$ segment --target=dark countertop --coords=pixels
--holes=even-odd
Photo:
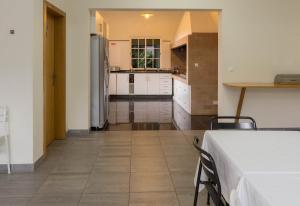
[[[168,73],[172,74],[172,70],[122,70],[118,71],[109,71],[112,73]]]

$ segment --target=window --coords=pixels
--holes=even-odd
[[[144,39],[132,39],[131,43],[131,47],[132,51],[131,50],[132,68],[135,69],[151,69],[155,68],[156,69],[160,68],[160,39],[148,39],[142,38]]]

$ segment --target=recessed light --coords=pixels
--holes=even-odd
[[[148,19],[153,16],[155,16],[153,14],[149,13],[145,13],[140,16],[142,16],[146,19]]]

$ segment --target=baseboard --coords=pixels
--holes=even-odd
[[[44,161],[45,157],[44,155],[38,159],[34,164],[11,164],[11,172],[14,173],[30,173],[34,172],[36,168],[38,168],[43,161]],[[0,164],[0,173],[7,173],[7,165],[5,164]]]
[[[67,135],[67,137],[77,137],[86,136],[90,134],[90,131],[88,130],[68,130]]]
[[[116,100],[157,100],[155,101],[163,100],[167,100],[172,99],[172,95],[110,95],[110,99],[111,101]]]
[[[267,131],[300,131],[300,128],[258,128],[258,130]]]

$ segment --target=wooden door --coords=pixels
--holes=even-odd
[[[45,131],[46,139],[45,137],[46,143],[46,145],[49,145],[55,138],[55,128],[54,124],[55,112],[55,103],[54,105],[55,97],[55,84],[54,79],[55,73],[54,75],[55,70],[54,47],[54,39],[55,34],[54,31],[55,17],[49,13],[48,12],[47,17],[45,43],[46,43],[45,47],[46,51],[45,62],[44,81],[45,91],[45,97],[44,101],[45,107]]]

